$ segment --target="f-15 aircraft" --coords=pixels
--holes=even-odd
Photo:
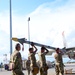
[[[12,38],[12,40],[20,43],[23,45],[23,43],[28,44],[30,44],[31,46],[32,43],[37,46],[42,47],[43,46],[49,49],[51,49],[47,55],[52,55],[53,51],[54,53],[56,49],[56,47],[54,47],[42,44],[31,41],[27,41],[27,39],[23,38]],[[65,48],[60,48],[60,49],[64,56],[65,55],[69,55],[67,56],[71,59],[75,59],[75,54],[74,50],[75,52],[75,47],[68,48],[64,47]]]

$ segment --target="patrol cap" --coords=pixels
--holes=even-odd
[[[29,51],[33,50],[33,48],[29,48]]]
[[[43,46],[42,45],[41,50],[45,50],[45,47]]]

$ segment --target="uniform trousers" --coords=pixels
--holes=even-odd
[[[55,67],[56,75],[60,75],[58,74],[64,75],[64,68],[63,64],[58,64],[60,65],[55,65]]]
[[[12,71],[12,75],[24,75],[24,74],[21,70],[17,69],[16,69]]]
[[[47,75],[47,70],[43,69],[45,68],[40,68],[40,75]]]

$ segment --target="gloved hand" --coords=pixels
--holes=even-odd
[[[31,46],[34,46],[34,44],[35,43],[31,42]]]

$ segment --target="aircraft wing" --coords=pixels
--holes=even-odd
[[[52,55],[52,53],[56,52],[54,50],[50,50],[46,55]]]
[[[66,48],[66,51],[75,51],[75,47],[70,47],[72,48]]]
[[[12,40],[18,42],[22,44],[24,43],[29,44],[31,45],[32,43],[37,46],[41,47],[42,46],[46,47],[46,48],[55,50],[57,48],[54,47],[42,44],[31,41],[28,41],[24,38],[19,38],[21,39],[17,38],[12,38]]]

